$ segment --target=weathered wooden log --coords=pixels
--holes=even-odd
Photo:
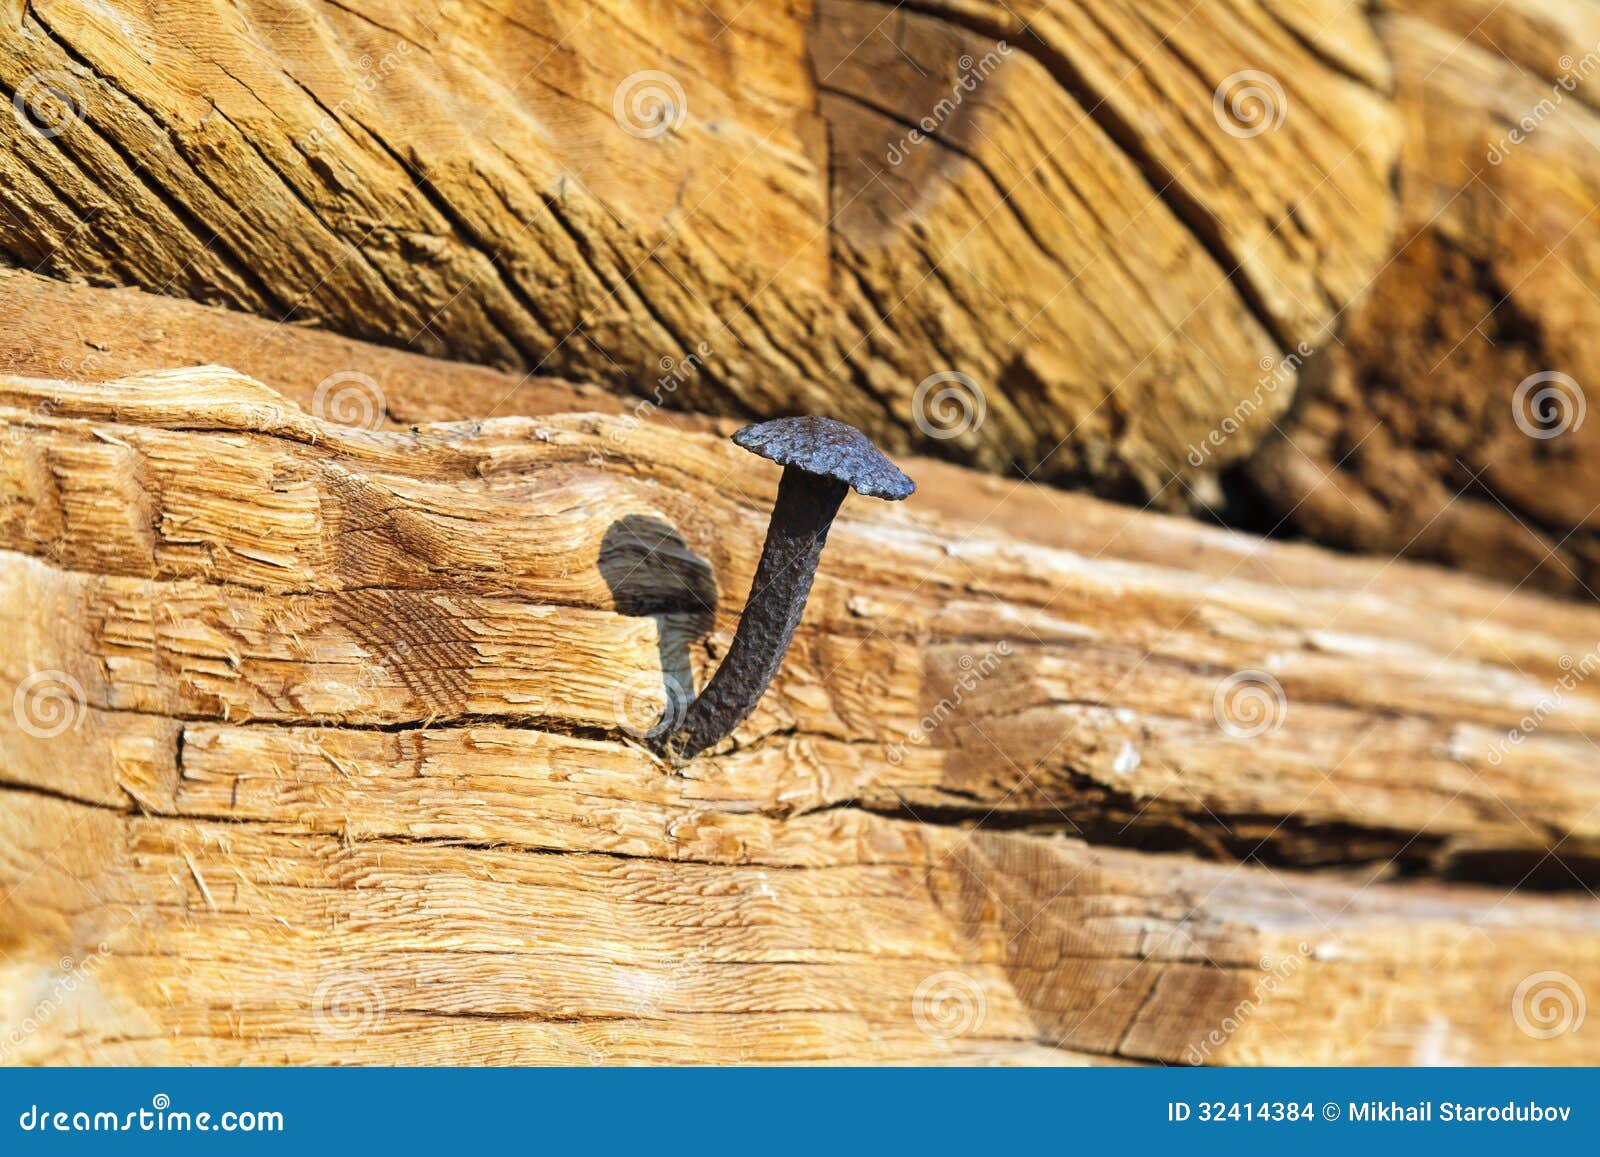
[[[844,812],[786,822],[804,862],[719,863],[479,845],[453,837],[378,838],[314,831],[298,816],[269,821],[131,815],[56,799],[20,796],[0,811],[7,893],[6,1023],[39,1022],[7,1058],[57,1062],[510,1063],[842,1061],[1089,1062],[1120,1057],[1194,1063],[1386,1063],[1593,1062],[1594,1049],[1527,1000],[1580,997],[1600,974],[1593,903],[1508,897],[1488,890],[1328,881],[1000,833],[961,834],[940,826]],[[28,1007],[70,981],[73,999]]]
[[[684,409],[739,414],[829,411],[884,440],[1182,508],[1249,452],[1290,399],[1286,389],[1198,466],[1188,456],[1269,362],[1323,331],[1390,253],[1399,120],[1386,96],[1389,69],[1364,12],[1339,0],[1228,0],[1203,20],[1174,5],[1111,0],[897,5],[840,0],[748,7],[743,0],[507,5],[305,0],[248,6],[205,0],[160,5],[37,0],[5,7],[14,34],[0,38],[0,93],[22,115],[0,117],[0,181],[24,213],[0,214],[0,257],[56,277],[143,288],[465,360],[606,384]]]
[[[1421,567],[1337,558],[924,461],[907,463],[921,488],[903,508],[849,501],[834,529],[800,634],[772,692],[729,741],[675,772],[638,741],[662,710],[669,678],[702,683],[728,639],[757,557],[778,470],[676,417],[567,413],[371,429],[322,418],[237,372],[198,367],[101,383],[0,378],[0,688],[0,929],[5,929],[4,1024],[33,1023],[7,1056],[56,1061],[730,1060],[1593,1061],[1592,1033],[1546,1031],[1551,992],[1578,999],[1600,985],[1600,912],[1584,889],[1600,878],[1599,611]]]
[[[1236,524],[1289,529],[1343,549],[1409,554],[1585,598],[1596,588],[1597,425],[1582,423],[1583,385],[1597,377],[1593,163],[1600,28],[1591,7],[1558,1],[1232,0],[1207,7],[1122,0],[816,0],[755,11],[740,0],[515,7],[303,0],[265,5],[43,1],[9,6],[0,51],[0,181],[18,212],[0,215],[0,258],[65,279],[145,288],[459,359],[609,386],[681,410],[769,416],[806,410],[836,413],[886,442],[1171,509],[1214,508]]]
[[[1394,64],[1396,105],[1406,128],[1398,175],[1402,219],[1396,253],[1341,320],[1340,341],[1326,345],[1301,377],[1294,413],[1247,467],[1270,518],[1325,543],[1380,554],[1403,553],[1585,599],[1600,591],[1600,422],[1585,418],[1600,371],[1600,300],[1593,288],[1600,257],[1600,159],[1600,13],[1593,5],[1527,0],[1508,4],[1391,0],[1377,27]]]

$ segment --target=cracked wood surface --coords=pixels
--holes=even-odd
[[[104,382],[153,369],[222,364],[267,382],[306,409],[333,410],[326,399],[342,387],[351,389],[350,401],[370,405],[367,425],[389,427],[491,414],[528,416],[575,410],[620,413],[632,408],[627,400],[598,386],[536,375],[513,374],[371,345],[307,327],[282,325],[240,313],[131,289],[110,289],[62,283],[25,271],[0,268],[0,372],[43,378]],[[696,414],[671,416],[685,427],[701,421]]]
[[[1114,540],[1072,542],[1073,513],[1092,501],[1032,486],[952,518],[920,493],[901,511],[852,500],[836,529],[789,663],[723,758],[732,766],[820,768],[814,807],[863,796],[876,806],[949,807],[1063,824],[1120,820],[1163,840],[1194,829],[1254,845],[1258,828],[1287,860],[1376,858],[1388,847],[1446,870],[1460,858],[1517,853],[1537,860],[1553,846],[1586,877],[1600,837],[1592,741],[1600,729],[1600,695],[1585,683],[1600,636],[1600,613],[1511,594],[1490,585],[1365,563],[1363,583],[1327,581],[1285,549],[1282,572],[1234,576],[1235,564],[1190,569],[1191,543],[1235,537],[1176,524],[1168,557],[1119,558]],[[777,473],[715,435],[590,413],[423,426],[392,434],[330,424],[232,371],[195,368],[90,385],[3,378],[9,440],[1,530],[13,630],[29,633],[28,663],[70,672],[96,708],[197,720],[393,727],[475,719],[616,737],[644,730],[664,709],[667,684],[703,685],[713,656],[725,647],[759,552]],[[1225,677],[1254,670],[1282,685],[1281,725],[1245,743],[1218,728],[1216,692]],[[1017,525],[1046,507],[1058,513],[1055,541],[1031,541]],[[956,470],[922,487],[962,495],[969,482]],[[1505,738],[1532,711],[1542,725],[1513,744]],[[954,695],[935,728],[920,722]]]
[[[1396,255],[1344,318],[1343,334],[1306,372],[1282,437],[1267,440],[1247,467],[1272,517],[1322,543],[1374,553],[1402,553],[1588,600],[1600,589],[1600,423],[1584,420],[1585,394],[1600,377],[1600,224],[1594,209],[1600,194],[1600,4],[1529,0],[1507,3],[1448,0],[1388,0],[1377,26],[1396,73],[1395,103],[1405,125],[1398,177],[1401,221]],[[1527,381],[1552,396],[1516,391]]]
[[[1581,1035],[1536,1041],[1510,1015],[1515,990],[1533,965],[1548,965],[1587,985],[1600,975],[1600,926],[1588,900],[1509,898],[1494,890],[1324,879],[1000,833],[974,833],[845,811],[781,824],[806,851],[801,863],[675,861],[318,830],[304,818],[208,820],[123,812],[0,789],[0,878],[6,885],[6,1019],[58,979],[64,958],[95,961],[79,991],[24,1041],[21,1059],[56,1062],[490,1063],[900,1061],[1083,1063],[1124,1060],[1170,1063],[1448,1063],[1593,1061]]]
[[[1361,9],[1327,0],[1230,0],[1218,14],[1118,0],[893,5],[830,0],[749,6],[738,0],[408,4],[393,0],[187,0],[180,4],[6,0],[0,92],[47,118],[66,100],[82,116],[56,134],[0,117],[0,181],[22,213],[0,214],[0,255],[62,279],[144,288],[473,362],[548,374],[652,396],[663,390],[662,360],[697,356],[696,372],[664,389],[672,407],[744,416],[822,410],[869,429],[895,449],[916,445],[992,469],[1022,468],[1178,508],[1215,493],[1215,472],[1243,458],[1288,401],[1287,389],[1202,464],[1187,458],[1268,362],[1324,330],[1385,259],[1396,210],[1388,176],[1399,142],[1385,63]],[[1291,112],[1270,134],[1244,139],[1212,103],[1225,78],[1268,68]],[[986,396],[987,419],[960,437],[944,438],[949,412],[915,419],[916,385],[946,370],[969,374]],[[645,85],[666,96],[672,131],[636,137],[627,99]],[[934,127],[898,161],[909,128]]]
[[[1213,510],[1238,525],[1289,530],[1343,549],[1418,557],[1588,598],[1596,580],[1594,423],[1546,441],[1516,429],[1511,392],[1533,373],[1595,378],[1595,85],[1600,9],[1593,1],[1231,0],[1212,5],[1116,0],[815,0],[748,8],[739,0],[549,4],[532,13],[501,0],[407,6],[392,0],[196,0],[153,6],[118,0],[0,0],[0,96],[69,121],[59,134],[0,116],[0,261],[100,285],[136,286],[539,377],[513,395],[496,374],[454,370],[438,396],[403,386],[390,406],[400,421],[556,410],[557,380],[597,382],[680,410],[751,416],[830,411],[888,443],[1170,509]],[[955,405],[915,405],[919,383],[949,370],[970,375],[985,403],[974,430]],[[654,137],[627,132],[627,97],[641,83],[667,95],[676,128]],[[1226,96],[1250,85],[1268,98],[1263,124],[1230,119]],[[1488,156],[1527,117],[1538,129],[1496,163]],[[581,408],[614,408],[590,391]]]
[[[1593,1061],[1585,1036],[1538,1041],[1516,1027],[1512,994],[1535,971],[1600,985],[1596,906],[1579,888],[1600,861],[1599,695],[1580,681],[1546,712],[1554,688],[1600,642],[1600,612],[1424,568],[1340,559],[928,462],[907,463],[921,488],[903,508],[850,499],[833,533],[796,646],[761,708],[716,751],[673,774],[631,739],[662,711],[667,680],[703,682],[729,636],[756,559],[778,472],[709,431],[616,415],[565,413],[369,430],[330,423],[237,372],[202,367],[93,383],[0,377],[0,677],[14,710],[0,717],[0,877],[7,1019],[28,1015],[68,958],[96,960],[87,991],[28,1038],[27,1060],[702,1060]],[[1230,673],[1269,671],[1287,699],[1276,728],[1249,740],[1221,730],[1213,694]],[[25,712],[34,674],[53,671],[83,696],[59,735]],[[1521,880],[1574,893],[1543,898],[1505,890]],[[1504,735],[1535,710],[1542,724],[1514,745]]]

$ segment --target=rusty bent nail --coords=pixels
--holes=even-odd
[[[784,466],[763,550],[745,606],[728,653],[700,695],[684,711],[678,725],[652,736],[656,747],[675,763],[686,761],[719,741],[753,710],[781,664],[800,621],[829,528],[849,488],[872,497],[896,501],[910,497],[916,485],[856,428],[831,418],[807,415],[744,426],[732,436],[736,445]]]

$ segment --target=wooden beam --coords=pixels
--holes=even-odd
[[[14,710],[0,719],[8,1015],[20,1021],[63,957],[94,960],[95,1011],[74,1000],[26,1039],[36,1060],[842,1060],[1593,1060],[1582,1036],[1529,1034],[1523,981],[1553,972],[1592,992],[1600,974],[1591,880],[1600,846],[1599,695],[1589,684],[1600,612],[1421,568],[1340,559],[913,462],[924,487],[903,509],[852,498],[834,534],[796,646],[760,709],[712,754],[673,772],[637,743],[675,677],[702,683],[731,632],[759,547],[777,472],[714,434],[592,413],[371,430],[331,423],[235,372],[201,368],[94,383],[0,378],[0,673]],[[1524,880],[1577,894],[1539,898],[1507,891]]]

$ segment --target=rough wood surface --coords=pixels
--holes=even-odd
[[[99,383],[0,378],[0,677],[13,709],[0,715],[0,916],[5,1024],[35,1019],[16,1056],[28,1060],[703,1060],[1594,1061],[1592,1034],[1529,1032],[1531,982],[1600,986],[1600,911],[1586,892],[1600,863],[1599,689],[1600,612],[1414,566],[1343,560],[926,462],[907,463],[923,487],[903,509],[852,498],[835,530],[795,649],[761,708],[724,746],[674,774],[633,740],[662,710],[669,681],[702,682],[729,635],[757,555],[778,472],[710,432],[587,412],[372,430],[323,419],[237,372],[202,367]],[[1248,672],[1262,715],[1223,693]],[[89,997],[47,1003],[65,975]],[[1571,892],[1537,898],[1513,883]]]
[[[222,364],[266,382],[310,412],[380,428],[495,414],[527,416],[577,410],[614,413],[636,412],[637,404],[597,386],[534,375],[514,374],[370,345],[307,327],[281,325],[236,312],[131,289],[116,290],[61,283],[27,271],[0,269],[0,372],[49,379],[108,381],[145,371]],[[661,419],[692,427],[699,420],[695,414],[662,414]]]
[[[785,0],[468,0],[0,0],[0,879],[0,1063],[379,1062],[1600,1063],[1586,1004],[1600,977],[1600,606],[1549,599],[1599,590],[1600,426],[1575,411],[1600,367],[1596,231],[1600,5],[1559,0]],[[870,429],[921,483],[904,506],[847,501],[791,653],[757,711],[706,756],[671,769],[640,742],[673,698],[703,686],[733,634],[772,504],[778,471],[725,441],[739,419],[820,410]],[[1211,509],[1236,523],[1453,568],[1329,554],[1149,511]],[[1004,477],[1020,473],[1136,502],[1138,509]]]
[[[1594,1060],[1581,1033],[1535,1039],[1512,1016],[1519,985],[1544,964],[1585,985],[1600,977],[1600,934],[1591,902],[1513,899],[1478,890],[1317,880],[1004,834],[964,835],[933,826],[846,812],[783,823],[805,861],[733,865],[685,857],[677,861],[321,831],[295,813],[270,821],[129,815],[55,799],[21,798],[3,809],[8,1020],[73,968],[89,972],[77,994],[28,1037],[17,1059],[62,1062],[576,1063],[869,1061],[1082,1063],[1121,1058],[1179,1063],[1553,1063]]]
[[[1595,588],[1596,424],[1537,439],[1518,430],[1513,392],[1534,374],[1563,374],[1567,394],[1596,378],[1595,203],[1600,10],[1592,1],[1231,0],[1211,5],[1120,0],[802,0],[756,8],[737,0],[542,4],[260,0],[251,3],[5,0],[0,91],[22,114],[0,118],[1,260],[59,278],[147,289],[507,370],[605,385],[681,411],[761,416],[822,409],[866,427],[888,443],[1171,509],[1211,509],[1260,531],[1284,528],[1338,548],[1411,555],[1587,598]],[[455,374],[462,389],[409,414],[461,418],[494,414],[506,391]]]
[[[1375,553],[1403,553],[1589,600],[1600,590],[1600,423],[1587,414],[1594,383],[1600,380],[1600,215],[1600,5],[1531,0],[1504,4],[1393,0],[1378,27],[1393,63],[1404,144],[1398,175],[1401,223],[1396,255],[1341,321],[1339,337],[1302,376],[1294,412],[1248,466],[1272,519],[1325,543]]]
[[[0,214],[0,257],[59,278],[144,288],[469,361],[607,384],[685,409],[737,414],[827,410],[887,440],[1183,507],[1265,434],[1288,389],[1198,467],[1187,456],[1268,362],[1321,332],[1387,257],[1396,210],[1388,176],[1400,140],[1384,60],[1361,8],[1329,0],[1229,0],[1207,16],[1182,3],[877,4],[848,0],[505,3],[296,0],[164,3],[8,0],[0,9],[17,33],[0,39],[0,93],[29,117],[0,117],[0,182],[22,213]],[[954,372],[969,413],[916,396],[920,382]],[[1266,96],[1239,124],[1226,100],[1239,88]],[[698,364],[682,381],[660,367],[693,356]]]

